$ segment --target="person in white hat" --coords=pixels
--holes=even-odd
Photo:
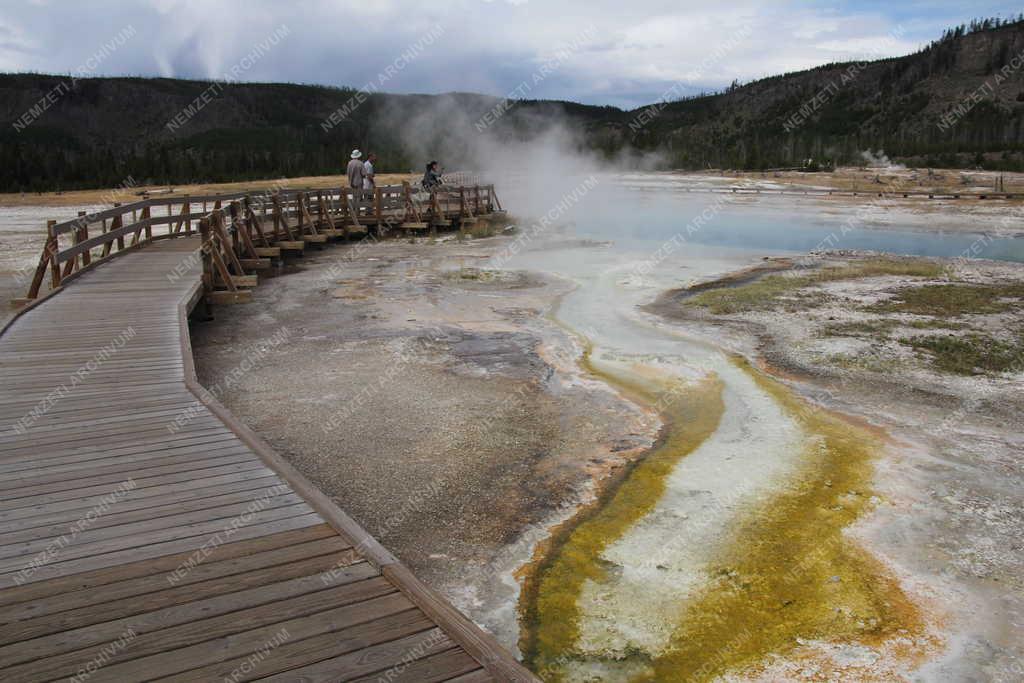
[[[360,150],[356,149],[351,152],[351,159],[348,164],[347,169],[347,174],[350,188],[357,190],[363,189],[364,170],[364,166],[361,160],[362,154]],[[355,194],[358,198],[358,193]]]

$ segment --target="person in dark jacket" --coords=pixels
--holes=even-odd
[[[437,161],[432,161],[427,164],[425,173],[421,183],[424,190],[429,191],[433,191],[439,186],[443,184],[442,175]]]

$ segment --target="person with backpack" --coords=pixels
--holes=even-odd
[[[443,184],[442,173],[439,168],[439,163],[435,160],[430,162],[426,166],[426,170],[423,178],[421,184],[424,190],[430,192],[436,190],[439,186]]]

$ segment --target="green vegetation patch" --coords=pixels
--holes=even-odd
[[[969,324],[935,319],[915,320],[907,322],[893,319],[878,318],[874,319],[828,323],[821,330],[821,336],[834,337],[842,337],[865,338],[880,340],[888,339],[895,328],[906,328],[920,330],[968,330],[972,328]]]
[[[1024,284],[988,285],[953,284],[937,284],[905,289],[891,300],[872,306],[870,310],[878,312],[895,312],[942,317],[976,314],[1000,313],[1021,305],[1024,294]]]
[[[970,324],[941,320],[917,320],[903,323],[899,326],[915,329],[936,329],[959,330],[966,330],[971,328]]]
[[[787,274],[766,276],[748,284],[736,287],[706,290],[686,300],[687,305],[707,308],[714,314],[725,315],[749,311],[773,309],[780,304],[782,299],[793,296],[800,289],[827,282],[883,276],[928,277],[938,277],[944,274],[944,267],[940,264],[927,260],[883,258],[877,258],[857,262],[844,266],[832,266],[811,271],[804,275]],[[815,299],[805,299],[805,304],[814,305]]]
[[[827,324],[822,330],[823,336],[842,337],[874,337],[887,338],[891,330],[900,324],[896,321],[881,319],[872,320],[852,321]]]
[[[986,335],[976,334],[969,334],[964,336],[942,335],[900,339],[901,343],[929,354],[934,367],[942,371],[962,375],[970,375],[982,373],[995,373],[1024,370],[1024,337],[1015,343],[1000,341]]]

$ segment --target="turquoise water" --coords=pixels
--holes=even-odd
[[[662,174],[632,175],[627,183],[597,175],[597,185],[582,195],[557,217],[574,222],[576,236],[611,241],[629,250],[650,251],[675,238],[675,245],[686,243],[717,247],[736,247],[768,253],[800,253],[824,249],[865,250],[948,258],[967,257],[1024,262],[1024,238],[996,238],[986,235],[986,229],[999,223],[1000,219],[960,217],[952,211],[945,215],[918,215],[873,204],[854,205],[809,197],[689,193],[681,191],[678,183],[666,183]],[[563,197],[579,185],[575,176],[531,190],[530,198],[510,196],[509,206],[529,206],[528,214],[541,215],[551,207],[558,206]],[[1020,215],[1019,208],[1006,204],[1006,216]],[[1024,233],[1024,218],[1008,225]]]

